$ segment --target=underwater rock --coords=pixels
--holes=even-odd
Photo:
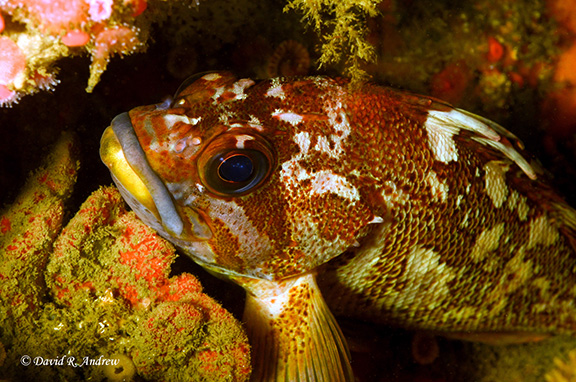
[[[56,146],[46,165],[34,174],[17,200],[1,215],[0,261],[0,342],[6,350],[6,359],[0,373],[0,379],[57,380],[119,380],[140,377],[153,380],[176,380],[247,381],[250,374],[250,350],[246,336],[239,322],[219,304],[202,292],[202,287],[195,277],[186,273],[170,277],[170,267],[176,256],[174,248],[136,218],[134,214],[125,210],[123,201],[115,187],[103,187],[92,194],[63,229],[66,199],[70,196],[79,164],[75,159],[73,139],[67,134]]]
[[[0,280],[2,284],[0,291],[0,324],[2,328],[15,325],[22,314],[32,317],[37,317],[46,293],[46,287],[43,275],[39,270],[45,268],[52,249],[52,244],[59,232],[64,218],[65,202],[71,194],[79,167],[76,157],[72,134],[65,134],[56,145],[43,167],[39,168],[29,179],[21,193],[11,206],[2,212],[0,219]]]

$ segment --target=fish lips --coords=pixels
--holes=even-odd
[[[110,126],[105,130],[101,138],[100,153],[101,159],[111,172],[113,179],[125,199],[144,221],[155,228],[160,228],[152,220],[159,222],[166,233],[170,236],[184,240],[209,240],[212,236],[212,231],[199,213],[187,207],[186,219],[183,218],[167,187],[162,180],[150,166],[133,127],[129,114],[125,112],[120,114],[113,119]]]

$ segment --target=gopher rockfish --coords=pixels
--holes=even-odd
[[[141,219],[211,272],[241,285],[248,292],[244,318],[253,349],[253,381],[353,381],[347,344],[332,314],[376,322],[455,335],[493,333],[520,337],[576,332],[576,212],[543,182],[541,169],[523,153],[522,144],[515,136],[497,124],[437,100],[368,83],[352,88],[347,80],[324,77],[275,78],[258,82],[237,78],[225,71],[196,76],[182,85],[173,99],[161,104],[139,107],[117,116],[101,138],[101,155],[122,195]]]

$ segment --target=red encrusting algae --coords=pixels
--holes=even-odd
[[[430,87],[431,95],[445,101],[457,104],[465,94],[471,82],[472,76],[471,70],[464,61],[460,60],[447,65],[438,73],[432,77]]]
[[[73,150],[73,137],[67,133],[57,144],[48,160],[49,164],[39,169],[32,175],[23,191],[11,206],[2,212],[0,227],[2,234],[0,238],[0,279],[2,283],[0,290],[0,322],[5,321],[1,327],[6,327],[6,321],[14,323],[24,311],[34,318],[39,313],[46,290],[43,274],[37,270],[45,268],[52,249],[52,243],[60,230],[64,217],[64,201],[69,197],[76,178],[78,167]],[[50,184],[45,180],[50,179]]]
[[[498,40],[491,36],[489,37],[488,38],[488,51],[486,54],[486,58],[491,62],[497,62],[501,60],[504,56],[504,47]]]
[[[110,305],[119,304],[134,316],[141,317],[128,329],[124,329],[131,340],[128,352],[140,376],[155,380],[169,378],[176,373],[188,375],[203,375],[204,380],[218,380],[220,369],[211,374],[201,370],[201,363],[198,357],[207,349],[220,353],[218,364],[230,364],[227,376],[234,376],[233,380],[245,380],[249,373],[249,352],[239,352],[238,348],[247,350],[247,339],[237,321],[217,303],[203,293],[200,283],[189,273],[169,278],[170,266],[176,255],[173,247],[124,208],[124,204],[117,190],[111,187],[104,187],[97,191],[86,201],[55,242],[53,255],[48,266],[48,284],[54,294],[55,300],[65,306],[76,307],[84,301],[96,301],[108,293],[110,297],[103,299]],[[124,317],[112,317],[117,320]]]
[[[563,49],[557,59],[553,79],[556,85],[554,89],[549,95],[543,105],[543,112],[549,123],[547,129],[552,135],[564,139],[570,139],[576,135],[576,73],[575,69],[576,65],[576,1],[556,0],[549,0],[547,3],[549,12],[560,24],[559,32],[562,36],[563,44]]]
[[[172,380],[178,376],[192,380],[229,381],[248,381],[250,373],[250,351],[246,336],[239,322],[219,304],[202,292],[202,287],[195,277],[187,273],[170,277],[170,267],[176,256],[174,248],[125,209],[121,196],[114,187],[102,187],[91,195],[64,228],[65,200],[71,193],[78,165],[72,154],[74,146],[69,136],[57,145],[49,164],[31,178],[25,190],[12,206],[0,216],[0,325],[0,342],[7,350],[7,360],[0,372],[0,379],[26,378],[30,380],[87,379],[101,380],[115,371],[102,366],[78,368],[20,366],[19,357],[26,353],[33,357],[55,358],[61,355],[116,358],[132,372],[148,380]],[[207,353],[211,356],[207,365]]]

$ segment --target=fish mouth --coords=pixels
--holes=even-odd
[[[133,199],[153,214],[170,236],[185,240],[209,240],[212,236],[211,230],[199,213],[190,208],[186,208],[184,215],[187,219],[183,219],[180,209],[174,202],[169,191],[163,181],[150,166],[132,125],[129,114],[125,112],[115,117],[112,121],[110,126],[106,128],[101,138],[100,151],[101,159],[111,172],[114,180],[118,186],[128,192]]]

